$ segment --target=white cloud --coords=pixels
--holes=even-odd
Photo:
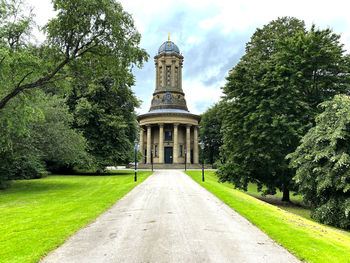
[[[220,87],[214,86],[205,86],[197,80],[183,80],[183,88],[185,95],[185,97],[189,111],[196,114],[200,114],[215,103],[219,101],[221,96],[223,95]],[[223,85],[223,81],[219,84]]]
[[[224,77],[228,70],[232,68],[244,51],[245,44],[256,27],[260,27],[279,17],[286,16],[293,16],[306,22],[308,28],[314,23],[321,28],[331,27],[335,33],[341,34],[341,42],[345,44],[345,48],[350,51],[350,2],[343,0],[328,1],[324,0],[296,0],[292,1],[270,0],[236,0],[232,1],[222,0],[171,0],[167,1],[159,0],[142,1],[138,0],[121,0],[124,9],[134,17],[135,24],[142,36],[141,46],[147,49],[151,57],[143,69],[134,71],[136,76],[136,85],[133,89],[135,93],[144,102],[138,112],[148,112],[154,87],[154,71],[153,58],[158,48],[167,38],[167,32],[171,31],[171,40],[177,44],[185,56],[183,85],[189,109],[195,113],[201,113],[208,106],[220,99],[221,93],[220,87],[224,85],[225,81]],[[50,1],[46,0],[28,0],[35,7],[36,19],[39,25],[45,24],[48,19],[54,16]]]

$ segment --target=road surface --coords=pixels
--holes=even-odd
[[[179,170],[161,170],[156,172],[141,184],[136,187],[92,223],[79,231],[62,245],[41,261],[47,263],[71,263],[128,262],[137,263],[160,262],[192,263],[197,262],[266,262],[270,263],[299,262],[294,256],[273,241],[257,228]]]

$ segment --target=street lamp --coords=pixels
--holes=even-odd
[[[202,151],[202,182],[206,181],[205,180],[204,175],[204,143],[202,142],[200,142],[199,145]]]
[[[138,141],[136,138],[134,142],[135,158],[135,168],[134,172],[135,170],[134,180],[136,183],[137,179],[137,155],[138,145]]]
[[[152,172],[153,170],[153,148],[151,151],[151,162]]]
[[[184,151],[185,155],[185,172],[186,170],[187,156],[187,151],[185,147]]]

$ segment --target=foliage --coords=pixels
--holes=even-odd
[[[44,87],[48,84],[69,77],[66,73],[66,66],[84,56],[88,54],[94,54],[101,57],[108,57],[111,61],[118,60],[126,67],[134,65],[141,66],[143,61],[147,56],[146,52],[138,47],[140,40],[140,35],[135,29],[131,16],[123,10],[121,5],[113,0],[100,1],[96,0],[84,0],[80,1],[70,0],[53,0],[54,9],[58,16],[50,20],[44,29],[47,34],[47,41],[42,45],[43,55],[32,52],[30,43],[23,40],[20,45],[11,46],[13,33],[20,27],[18,34],[23,35],[30,30],[30,23],[25,23],[26,27],[20,26],[8,29],[7,24],[1,24],[0,33],[9,31],[10,38],[2,41],[1,54],[1,62],[8,65],[6,74],[11,76],[12,80],[7,82],[6,92],[1,92],[0,105],[0,112],[10,100],[27,90],[39,87]],[[11,6],[5,2],[0,13],[4,16],[11,13]],[[15,11],[12,17],[16,17],[20,11]],[[17,4],[19,0],[11,0]]]
[[[200,141],[204,143],[204,158],[206,163],[213,164],[217,162],[221,162],[220,153],[220,148],[223,144],[222,137],[222,133],[221,129],[224,116],[224,110],[226,106],[225,101],[220,101],[205,112],[201,116],[200,128],[199,133],[199,137]]]
[[[88,165],[89,157],[85,150],[86,146],[86,142],[82,135],[71,128],[73,117],[69,112],[64,100],[57,97],[43,94],[43,92],[35,92],[37,98],[27,102],[26,108],[32,110],[31,119],[23,124],[23,130],[26,131],[21,133],[15,132],[7,132],[7,138],[11,143],[10,147],[3,140],[1,145],[2,150],[0,153],[1,158],[0,167],[0,180],[6,187],[6,180],[13,179],[23,178],[27,179],[34,178],[39,178],[46,173],[46,169],[52,170],[56,170],[63,167],[72,167],[84,165]],[[11,110],[12,115],[7,118],[0,118],[0,122],[1,126],[4,131],[11,131],[8,126],[12,125],[11,121],[19,120],[23,119],[22,111]],[[6,113],[12,107],[7,107],[4,112]]]
[[[350,233],[334,229],[303,218],[266,203],[233,188],[231,184],[227,183],[219,183],[217,177],[210,171],[205,172],[206,179],[204,183],[201,180],[201,171],[187,171],[186,173],[199,184],[204,187],[233,209],[246,218],[278,243],[304,262],[324,263],[333,262],[349,262],[350,254]]]
[[[112,59],[109,56],[101,57],[94,54],[90,54],[70,65],[70,74],[75,77],[70,81],[71,91],[68,96],[68,104],[74,116],[74,127],[80,130],[86,139],[89,146],[89,152],[94,159],[94,163],[98,171],[103,171],[106,166],[114,166],[128,163],[135,158],[133,156],[134,141],[137,135],[137,125],[135,109],[139,104],[130,87],[134,84],[134,78],[128,65],[125,60],[116,58]]]
[[[291,161],[290,166],[296,169],[296,174],[294,179],[299,187],[299,192],[304,195],[304,200],[311,203],[312,207],[312,211],[311,216],[322,223],[329,224],[343,228],[350,229],[350,97],[345,95],[336,95],[332,101],[323,102],[320,106],[324,111],[316,116],[316,123],[315,127],[311,128],[303,138],[300,145],[294,153],[288,155]]]
[[[36,146],[42,154],[42,159],[45,163],[49,171],[58,171],[62,169],[77,167],[89,167],[90,157],[86,151],[87,146],[86,141],[82,134],[71,128],[73,120],[73,115],[69,113],[69,109],[64,100],[54,96],[43,95],[41,98],[41,106],[44,116],[44,120],[32,123],[31,128],[33,132],[32,138],[36,136],[36,141],[29,144]]]
[[[313,124],[315,115],[317,111],[316,105],[337,93],[349,92],[349,56],[344,55],[344,50],[339,41],[339,35],[334,34],[330,29],[322,30],[316,29],[314,25],[308,32],[305,28],[304,23],[294,18],[279,18],[255,32],[246,48],[246,53],[235,67],[230,71],[226,84],[223,89],[227,105],[223,127],[224,139],[223,155],[227,157],[227,162],[219,170],[220,180],[233,182],[235,186],[245,190],[249,182],[256,183],[261,191],[263,184],[267,187],[264,194],[274,194],[277,188],[284,192],[283,200],[289,201],[289,190],[293,189],[293,183],[291,179],[294,175],[293,169],[289,168],[285,156],[295,150],[301,138]]]
[[[93,158],[95,166],[99,171],[103,171],[106,166],[114,166],[128,163],[134,159],[134,141],[137,135],[137,126],[135,108],[139,103],[128,86],[122,83],[117,83],[111,79],[109,80],[104,77],[100,77],[84,85],[79,85],[73,86],[73,93],[69,97],[69,104],[74,115],[74,126],[81,131],[86,139],[89,146],[89,152]]]
[[[145,180],[153,172],[149,171],[138,171],[138,182],[133,181],[133,171],[119,171],[108,176],[50,176],[37,180],[18,180],[14,181],[11,188],[0,191],[0,262],[22,263],[27,262],[38,262],[41,258],[60,245],[70,236],[82,227],[92,221],[137,185]]]
[[[35,45],[31,42],[31,31],[34,25],[33,16],[21,0],[8,0],[0,2],[0,127],[1,131],[0,142],[0,186],[7,180],[15,178],[31,178],[40,176],[46,169],[54,170],[98,162],[101,166],[112,160],[127,161],[130,153],[128,152],[130,141],[135,137],[135,123],[134,108],[138,104],[130,89],[134,81],[131,72],[133,66],[141,67],[144,60],[148,58],[147,52],[139,47],[140,35],[135,28],[131,16],[125,12],[120,4],[113,0],[100,1],[96,0],[52,0],[57,15],[42,29],[47,35],[45,42]],[[95,124],[100,121],[103,125],[96,125],[94,134],[89,134],[83,127],[86,123]],[[68,95],[74,108],[73,114],[68,113],[65,99]],[[72,88],[83,87],[75,97],[80,101],[72,102]],[[100,119],[95,122],[86,115],[86,107],[93,106],[90,114]],[[78,132],[70,127],[77,123],[82,132]],[[87,141],[90,148],[93,159],[86,151]],[[107,143],[109,148],[102,144],[113,140],[113,145]],[[99,98],[98,93],[104,93]],[[38,97],[43,100],[38,103]],[[118,136],[112,136],[116,131]],[[112,99],[108,102],[109,94]],[[102,154],[95,154],[98,150]],[[100,129],[106,129],[103,133]],[[41,90],[48,94],[44,95]]]

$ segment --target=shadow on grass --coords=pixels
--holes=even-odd
[[[58,174],[54,174],[52,175],[59,176],[112,176],[127,175],[131,175],[134,173],[132,172],[122,172],[118,173],[108,172],[101,173],[85,172],[81,173],[80,171],[80,173],[76,173]]]
[[[16,187],[11,187],[1,191],[0,192],[8,194],[13,194],[20,193],[21,195],[30,194],[34,193],[47,192],[58,189],[63,190],[73,189],[75,188],[79,189],[81,185],[81,184],[77,183],[67,182],[68,183],[62,182],[56,182],[41,180],[22,180],[14,183],[16,183]]]
[[[250,195],[260,200],[273,205],[277,206],[288,207],[303,208],[310,209],[310,207],[302,202],[303,201],[296,200],[292,200],[289,202],[283,201],[282,202],[281,197],[273,196],[264,196],[252,194],[247,193]]]

